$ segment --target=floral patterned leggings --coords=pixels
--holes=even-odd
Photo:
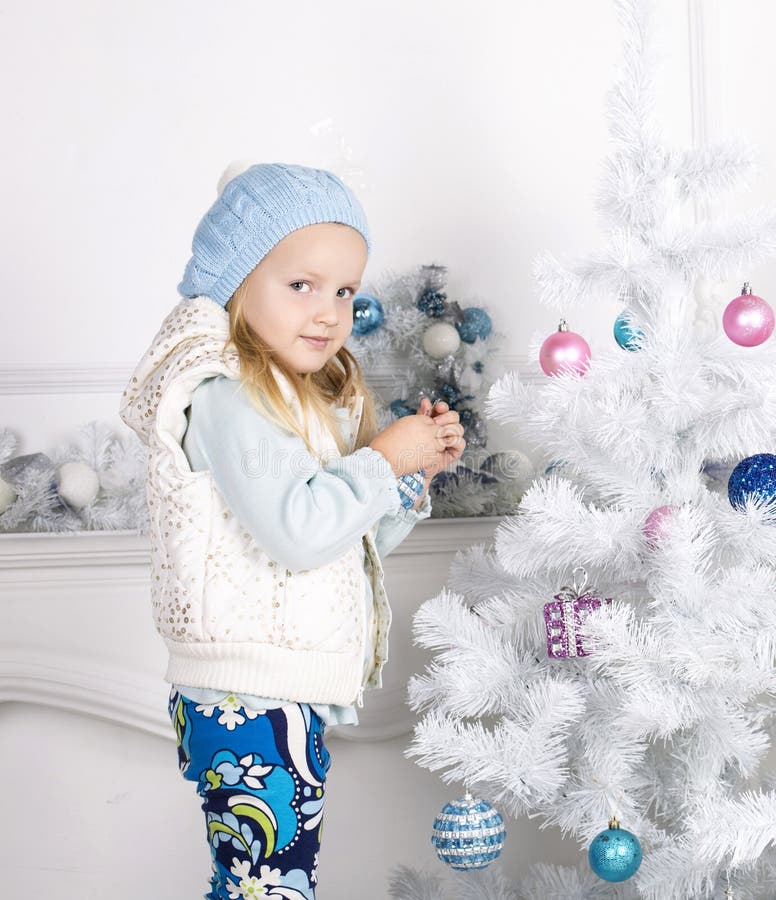
[[[212,876],[206,900],[234,900],[238,898],[284,898],[288,900],[314,900],[324,801],[324,783],[331,760],[323,742],[324,724],[308,704],[290,703],[276,709],[257,711],[241,706],[232,695],[215,705],[197,704],[172,688],[167,707],[176,732],[179,768],[185,779],[196,782],[205,815],[207,835],[212,857]]]

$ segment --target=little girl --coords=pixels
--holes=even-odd
[[[119,414],[147,445],[153,616],[168,649],[169,712],[177,735],[179,768],[201,795],[213,865],[208,900],[260,896],[314,900],[328,756],[323,737],[326,724],[355,724],[364,688],[380,687],[391,617],[380,563],[430,511],[428,485],[434,474],[460,457],[465,445],[457,413],[423,398],[420,410],[377,433],[374,405],[356,360],[344,346],[352,327],[352,303],[366,264],[370,237],[362,207],[341,180],[324,171],[275,163],[224,172],[218,197],[199,223],[179,292],[183,297],[166,318],[124,391]]]

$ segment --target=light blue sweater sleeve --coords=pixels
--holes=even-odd
[[[248,399],[238,381],[220,375],[204,380],[193,392],[189,424],[183,439],[183,449],[194,471],[209,469],[229,507],[263,550],[293,572],[319,567],[335,560],[361,539],[368,529],[379,522],[384,548],[393,549],[411,529],[419,514],[402,509],[394,472],[384,456],[367,446],[322,466],[309,452],[302,440],[263,416]]]

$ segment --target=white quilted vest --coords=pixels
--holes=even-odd
[[[151,588],[154,621],[170,652],[166,681],[292,700],[347,705],[360,701],[364,687],[380,687],[391,614],[383,584],[383,570],[374,542],[374,527],[338,559],[323,567],[292,573],[270,557],[232,514],[208,471],[192,472],[181,446],[193,390],[204,379],[218,374],[237,379],[240,364],[233,349],[221,357],[229,328],[229,313],[207,297],[181,300],[165,319],[125,389],[119,410],[122,420],[137,433],[148,449],[147,498],[150,518]],[[371,579],[374,601],[374,668],[363,681],[366,636],[364,575]],[[340,456],[333,436],[321,423],[311,423],[310,444],[329,458]],[[279,384],[296,419],[302,422],[298,400],[285,378],[276,370]],[[357,432],[363,399],[349,413],[350,440]]]

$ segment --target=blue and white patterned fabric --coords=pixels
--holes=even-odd
[[[206,900],[233,900],[238,897],[273,897],[288,900],[315,900],[318,858],[321,839],[326,774],[331,763],[324,742],[324,724],[308,704],[290,703],[274,710],[253,711],[234,703],[234,697],[219,705],[197,704],[171,689],[167,708],[176,733],[179,768],[184,778],[195,783],[205,815],[207,835],[211,850],[212,872]]]

